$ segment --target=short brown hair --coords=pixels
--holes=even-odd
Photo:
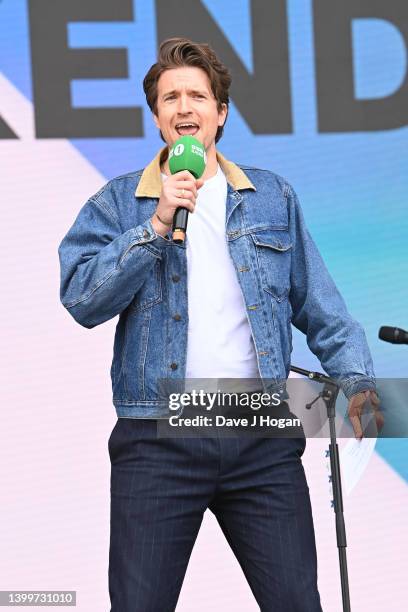
[[[157,115],[157,86],[160,75],[166,70],[183,66],[191,66],[198,67],[204,70],[209,78],[213,95],[217,102],[217,108],[220,112],[224,103],[229,107],[229,88],[232,80],[229,71],[220,61],[211,47],[205,43],[196,43],[186,38],[170,38],[163,41],[160,45],[157,62],[151,66],[143,81],[143,87],[150,110]],[[215,142],[219,141],[223,133],[224,126],[219,126],[215,138]]]

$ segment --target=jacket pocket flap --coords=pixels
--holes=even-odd
[[[267,229],[269,230],[258,231],[251,234],[252,239],[257,246],[268,247],[273,249],[277,251],[281,251],[283,252],[289,250],[292,246],[289,232],[286,230],[279,230]]]

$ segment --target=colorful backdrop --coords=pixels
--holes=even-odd
[[[109,372],[115,320],[89,331],[77,325],[59,303],[58,245],[88,197],[113,176],[144,167],[162,144],[145,101],[141,83],[163,38],[179,35],[210,43],[232,71],[231,107],[219,150],[234,161],[270,169],[286,177],[298,193],[311,232],[350,309],[366,330],[378,377],[407,377],[408,347],[386,344],[377,339],[381,324],[407,328],[408,216],[407,130],[408,110],[408,4],[403,0],[251,0],[142,0],[0,0],[0,164],[2,201],[3,345],[0,475],[2,494],[0,589],[75,589],[80,611],[108,609],[107,576],[109,524],[109,460],[106,443],[116,418],[111,399]],[[353,610],[402,610],[405,606],[404,585],[406,561],[407,440],[386,438],[378,441],[357,484],[345,497],[350,579]],[[252,594],[212,515],[206,514],[179,599],[179,610],[218,609],[257,610]],[[326,452],[327,440],[309,440],[304,459],[312,499],[319,559],[319,584],[324,610],[341,610],[336,544]],[[301,334],[295,333],[293,363],[302,367],[320,368]]]

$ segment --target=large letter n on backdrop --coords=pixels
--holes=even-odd
[[[232,76],[231,96],[235,105],[254,134],[279,134],[292,132],[291,102],[289,72],[286,0],[251,0],[251,13],[253,61],[253,74],[248,73],[243,63],[212,17],[199,0],[190,0],[183,2],[176,0],[156,0],[157,26],[157,38],[159,43],[168,37],[183,36],[198,42],[208,42],[226,66],[230,69]],[[232,1],[230,10],[234,10]]]

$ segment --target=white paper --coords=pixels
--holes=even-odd
[[[361,440],[351,439],[348,442],[340,451],[340,460],[342,485],[348,495],[352,490],[360,479],[364,472],[367,466],[376,444],[377,438],[369,438],[363,437]]]

